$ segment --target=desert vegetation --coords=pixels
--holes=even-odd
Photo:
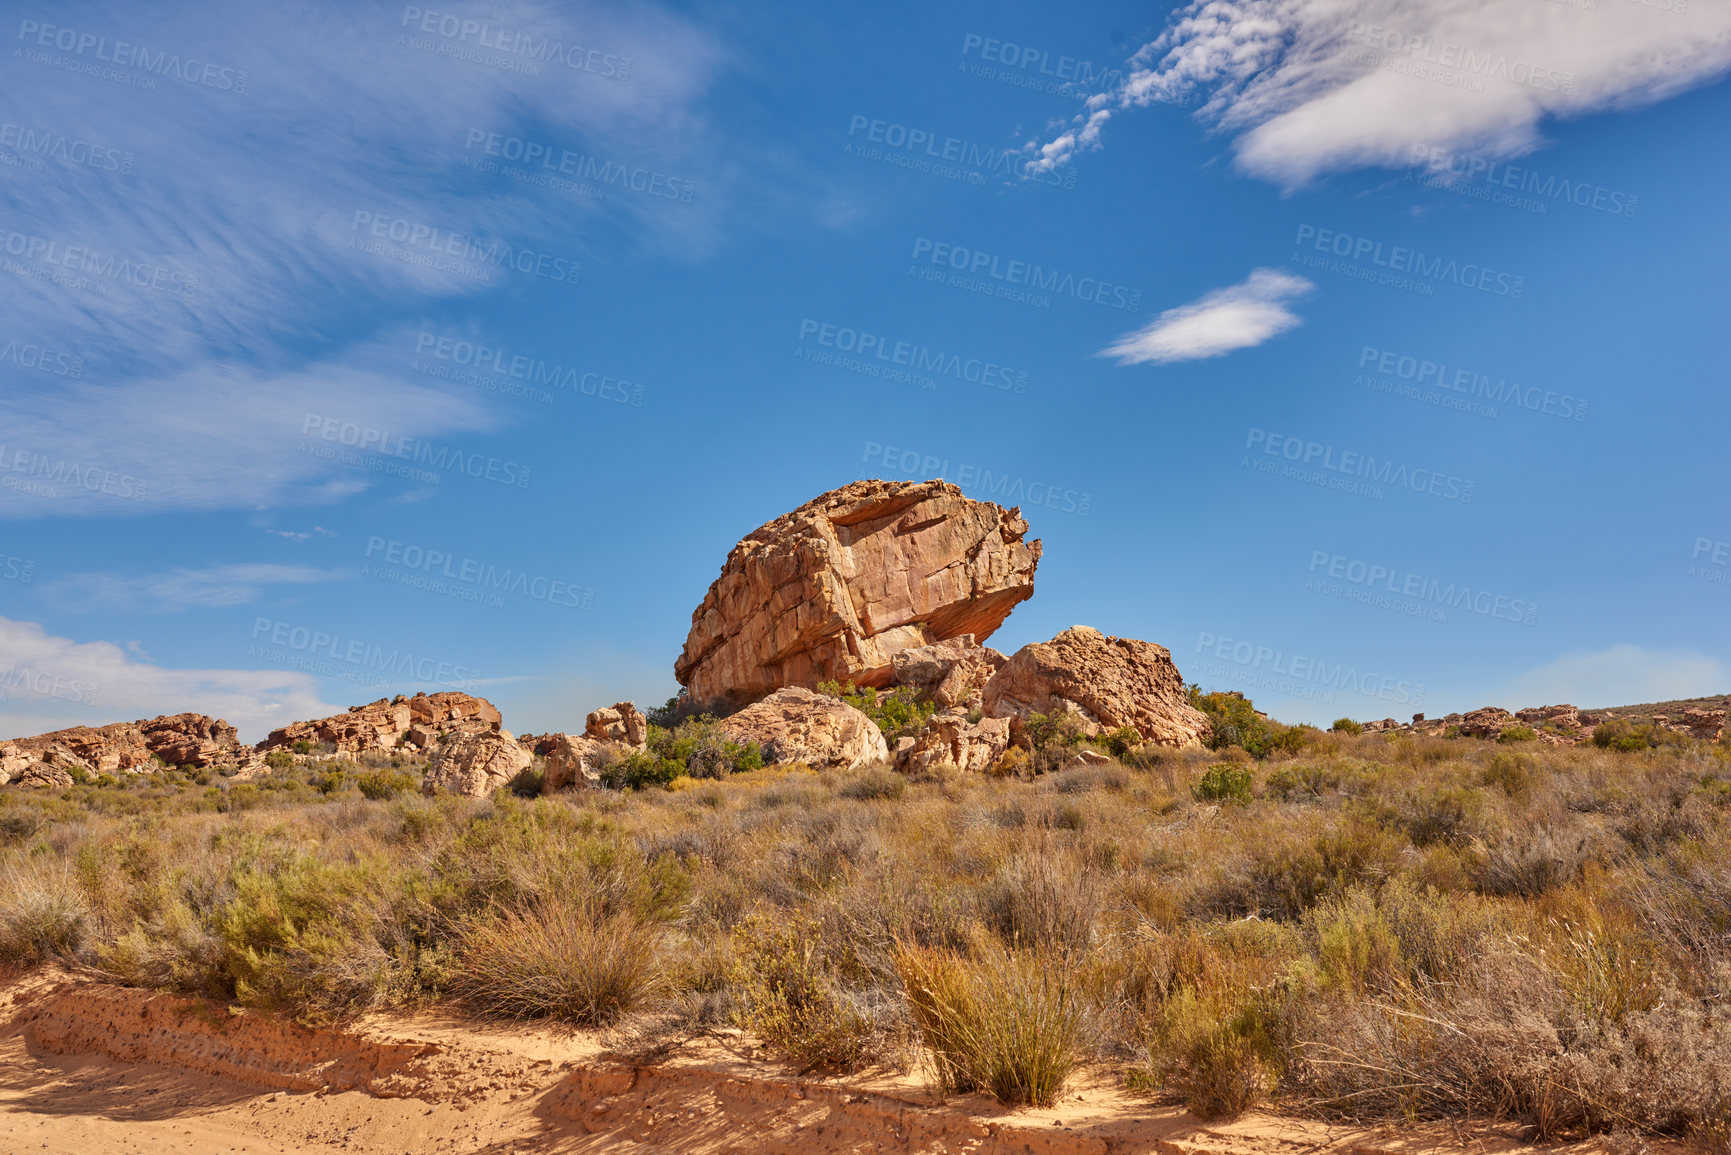
[[[612,789],[481,799],[419,796],[416,758],[284,758],[250,782],[170,771],[83,780],[62,791],[0,791],[0,957],[17,966],[54,959],[112,981],[182,991],[324,1022],[374,1009],[448,1002],[478,1013],[610,1028],[620,1048],[659,1053],[694,1035],[736,1026],[798,1070],[919,1069],[940,1093],[985,1091],[1009,1103],[1049,1103],[1078,1066],[1109,1069],[1130,1086],[1215,1118],[1258,1105],[1336,1118],[1516,1120],[1535,1138],[1614,1132],[1680,1135],[1727,1150],[1731,1106],[1731,748],[1629,728],[1594,746],[1432,737],[1279,726],[1232,697],[1195,695],[1216,726],[1215,748],[1173,752],[1120,732],[1089,741],[1062,718],[1031,718],[996,773],[909,778],[880,767],[840,773],[754,766],[750,751],[720,745],[702,718],[657,729],[641,774],[618,771]],[[918,704],[871,703],[885,731],[921,725]]]

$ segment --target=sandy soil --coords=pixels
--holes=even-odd
[[[904,1151],[1042,1155],[1159,1151],[1172,1155],[1399,1155],[1440,1150],[1488,1155],[1517,1148],[1516,1137],[1492,1132],[1466,1136],[1445,1127],[1395,1133],[1342,1128],[1262,1114],[1206,1126],[1179,1109],[1125,1094],[1106,1078],[1080,1078],[1055,1109],[1010,1111],[979,1095],[937,1103],[911,1078],[827,1080],[795,1077],[751,1056],[748,1039],[715,1041],[651,1067],[633,1067],[616,1061],[593,1036],[465,1023],[430,1016],[372,1020],[338,1031],[315,1030],[219,1005],[37,972],[0,985],[0,1152],[115,1153],[343,1152],[358,1153],[755,1153],[795,1155]]]

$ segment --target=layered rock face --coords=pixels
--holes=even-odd
[[[984,712],[992,718],[1022,718],[1032,713],[1074,712],[1084,733],[1091,736],[1126,726],[1134,727],[1143,740],[1177,748],[1196,744],[1211,731],[1207,717],[1190,705],[1183,681],[1166,647],[1143,641],[1107,636],[1090,627],[1078,625],[1062,632],[1047,643],[1031,643],[1015,653],[986,683],[983,693]]]
[[[997,650],[976,644],[973,635],[965,634],[954,639],[897,653],[892,660],[894,683],[928,693],[941,710],[961,706],[982,692],[987,681],[1009,660]]]
[[[852,769],[889,760],[889,752],[881,730],[866,714],[832,696],[797,687],[786,687],[718,723],[720,732],[735,742],[758,742],[766,765],[802,762],[814,769]]]
[[[110,773],[147,768],[153,757],[171,766],[202,768],[247,761],[251,751],[237,742],[235,728],[220,720],[192,712],[100,727],[79,726],[0,744],[0,771],[10,766],[13,779],[31,762],[65,770],[75,767],[94,774]]]
[[[835,489],[756,529],[733,549],[697,611],[674,674],[697,702],[750,703],[785,686],[810,687],[829,678],[880,687],[892,681],[896,654],[967,634],[982,641],[998,628],[1016,604],[1031,596],[1041,543],[1024,541],[1028,526],[1017,510],[967,498],[951,483],[867,480]]]
[[[532,764],[532,758],[506,730],[460,734],[439,745],[429,760],[422,782],[423,793],[430,796],[441,792],[479,797],[488,795],[508,783]]]
[[[502,720],[500,713],[489,701],[464,693],[454,691],[394,699],[381,699],[365,705],[352,707],[345,713],[322,719],[292,723],[274,731],[257,746],[260,751],[292,747],[303,740],[316,748],[327,743],[340,753],[352,754],[395,749],[406,737],[409,744],[425,750],[433,747],[439,734],[454,731],[469,733],[499,733]]]

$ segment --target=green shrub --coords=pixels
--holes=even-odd
[[[1507,726],[1498,733],[1497,742],[1504,744],[1509,744],[1534,741],[1538,736],[1536,730],[1526,725]]]
[[[1215,802],[1232,801],[1247,804],[1252,800],[1254,778],[1249,768],[1240,764],[1220,763],[1208,768],[1191,786],[1192,797],[1198,802]]]
[[[663,758],[652,752],[640,751],[631,754],[602,768],[599,773],[600,783],[611,790],[641,790],[653,786],[664,786],[686,773],[683,765],[670,759]]]
[[[303,739],[293,743],[292,748],[294,754],[307,755],[312,753],[312,743],[308,740]]]
[[[276,770],[284,770],[292,768],[295,764],[293,755],[286,749],[277,748],[268,751],[264,758],[265,764],[270,768]]]
[[[1343,717],[1335,720],[1331,728],[1335,732],[1356,736],[1362,734],[1364,727],[1349,717]]]
[[[1092,743],[1118,760],[1124,760],[1142,744],[1142,737],[1134,727],[1124,726],[1092,739]]]
[[[1237,746],[1259,760],[1275,752],[1297,753],[1321,732],[1309,726],[1284,727],[1257,713],[1251,700],[1235,693],[1215,692],[1204,694],[1197,685],[1187,686],[1190,704],[1208,717],[1211,724],[1211,732],[1206,742],[1207,747],[1218,751]]]
[[[1633,752],[1662,747],[1681,747],[1687,745],[1688,739],[1683,735],[1652,723],[1638,725],[1622,718],[1612,718],[1598,724],[1594,729],[1593,740],[1597,747],[1620,752]]]
[[[866,1056],[872,1024],[838,992],[834,974],[836,962],[819,925],[808,917],[790,911],[772,916],[756,912],[741,922],[733,931],[734,981],[742,1002],[741,1025],[793,1060],[803,1072],[821,1068],[853,1068]]]
[[[412,775],[398,769],[376,768],[356,776],[354,783],[363,795],[370,800],[377,801],[389,800],[402,793],[414,790],[416,783]]]
[[[1488,786],[1498,786],[1508,797],[1522,797],[1531,789],[1532,775],[1527,755],[1499,751],[1493,755],[1482,774],[1482,782]]]
[[[832,680],[819,683],[819,691],[837,698],[863,712],[875,722],[892,748],[901,737],[921,734],[937,708],[936,703],[909,687],[897,687],[885,694],[872,687],[857,689],[851,680],[845,684]]]

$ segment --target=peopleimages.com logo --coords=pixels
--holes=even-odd
[[[1447,621],[1447,609],[1463,609],[1481,616],[1531,626],[1536,625],[1537,603],[1496,593],[1464,583],[1442,583],[1438,579],[1386,565],[1317,550],[1311,554],[1306,590],[1430,620]]]
[[[1589,407],[1589,401],[1570,394],[1538,389],[1500,378],[1493,382],[1490,376],[1462,368],[1452,368],[1443,362],[1363,345],[1358,363],[1360,370],[1373,366],[1376,373],[1412,384],[1415,399],[1430,400],[1423,391],[1427,388],[1447,394],[1513,406],[1562,419],[1585,421]],[[1361,376],[1360,383],[1377,389],[1381,383]],[[1449,407],[1477,410],[1470,402],[1463,401]],[[1494,408],[1487,415],[1495,416]]]
[[[1360,277],[1352,268],[1367,273],[1375,272],[1356,263],[1368,259],[1374,268],[1388,270],[1390,274],[1411,274],[1421,285],[1427,282],[1450,283],[1498,296],[1520,299],[1524,296],[1525,277],[1502,272],[1474,262],[1463,263],[1440,256],[1427,256],[1424,252],[1396,245],[1385,246],[1383,242],[1301,223],[1294,243],[1302,248],[1308,240],[1315,251],[1342,258],[1354,264],[1336,270]],[[1375,279],[1374,274],[1360,279]],[[1311,261],[1302,262],[1316,268]]]
[[[935,390],[937,378],[944,377],[1005,392],[1025,393],[1029,374],[986,359],[970,358],[854,328],[802,317],[796,356],[822,363],[835,363],[844,368],[856,368],[857,362],[819,356],[819,350],[830,350],[862,359],[868,375],[899,379],[891,370],[906,369],[907,382]],[[820,347],[817,351],[806,347],[808,343]]]
[[[1078,277],[1072,272],[1022,260],[1004,258],[1000,255],[919,236],[915,238],[911,255],[916,267],[922,262],[967,278],[970,283],[952,282],[969,288],[976,282],[990,292],[990,281],[1043,293],[1072,297],[1077,300],[1132,312],[1140,311],[1142,292],[1089,276]]]
[[[88,53],[91,58],[128,69],[136,69],[162,77],[177,79],[189,84],[240,93],[246,90],[248,74],[244,71],[203,61],[189,55],[184,60],[179,53],[153,49],[121,40],[109,41],[107,37],[71,28],[26,19],[21,21],[18,40],[32,40],[35,45],[83,57]]]
[[[345,639],[339,634],[258,616],[252,630],[248,656],[316,674],[376,686],[387,685],[390,678],[440,685],[478,686],[483,676],[479,669],[425,657],[395,647],[387,652],[384,647],[359,639]],[[342,667],[331,667],[328,662],[343,663]],[[280,647],[275,653],[265,646]]]
[[[1335,488],[1357,487],[1364,483],[1406,489],[1464,503],[1472,502],[1476,486],[1475,482],[1432,469],[1416,468],[1356,451],[1337,451],[1336,447],[1251,427],[1247,435],[1245,449],[1259,449],[1264,456],[1279,458],[1306,472],[1315,471],[1316,483]],[[1258,468],[1265,472],[1273,471],[1247,456],[1241,464]],[[1346,482],[1346,486],[1329,484],[1330,479]]]
[[[1297,697],[1332,703],[1332,691],[1339,690],[1361,694],[1402,705],[1422,706],[1425,686],[1336,662],[1331,668],[1326,660],[1200,631],[1194,653],[1231,666],[1203,666],[1203,673]]]

